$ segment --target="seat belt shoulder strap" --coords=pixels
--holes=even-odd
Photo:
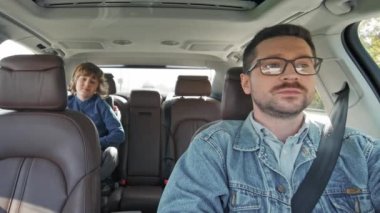
[[[314,208],[322,194],[328,182],[335,167],[341,149],[346,123],[348,107],[349,89],[348,83],[346,81],[342,89],[337,92],[337,97],[330,115],[331,125],[326,126],[323,131],[319,147],[318,146],[317,156],[314,160],[304,179],[293,196],[291,201],[292,213],[304,213],[311,212]]]

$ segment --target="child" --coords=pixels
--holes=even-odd
[[[68,98],[68,108],[86,114],[93,122],[95,124],[99,134],[102,153],[101,172],[101,180],[104,181],[108,176],[109,178],[117,165],[118,159],[118,152],[117,148],[124,140],[124,131],[120,122],[117,118],[112,109],[102,98],[107,95],[107,85],[102,71],[99,67],[92,63],[87,62],[79,65],[74,70],[70,84],[69,89],[72,94]]]

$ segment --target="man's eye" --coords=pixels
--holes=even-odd
[[[313,66],[311,64],[307,63],[299,63],[301,64],[296,64],[296,69],[298,72],[302,72],[306,73],[314,71],[313,70]]]
[[[309,74],[315,72],[313,65],[312,65],[308,63],[306,64],[296,64],[296,69],[298,73],[305,74]]]
[[[267,64],[263,64],[261,68],[262,72],[265,73],[269,73],[267,74],[273,73],[277,73],[281,71],[281,64],[277,63],[271,63]]]
[[[265,64],[264,67],[267,69],[276,69],[281,68],[281,65],[278,63],[273,63],[269,64]]]
[[[309,68],[314,66],[314,61],[310,58],[299,58],[301,59],[296,59],[295,64],[297,68]]]
[[[303,70],[301,69],[307,69],[311,67],[310,64],[296,64],[296,68],[299,69]]]

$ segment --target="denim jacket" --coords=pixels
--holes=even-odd
[[[300,151],[295,161],[294,168],[290,180],[281,174],[275,157],[271,149],[254,129],[248,117],[245,121],[222,121],[204,130],[195,137],[188,149],[177,162],[160,201],[158,212],[282,212],[291,212],[291,198],[302,181],[316,156],[316,152],[318,147],[323,126],[315,122],[309,122],[307,136],[303,139]],[[313,212],[371,212],[380,211],[380,142],[362,134],[355,130],[347,128],[345,133],[341,151],[335,168],[325,190]]]

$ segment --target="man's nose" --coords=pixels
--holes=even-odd
[[[286,64],[284,69],[285,69],[283,73],[281,74],[281,78],[284,80],[298,80],[299,78],[299,74],[296,72],[294,64],[293,64],[289,62],[286,63],[288,64]]]

